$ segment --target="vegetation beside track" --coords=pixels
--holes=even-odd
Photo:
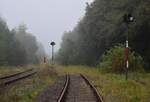
[[[150,82],[150,73],[145,73],[135,72],[129,73],[129,80],[127,81],[126,82],[124,74],[119,74],[109,73],[104,72],[101,70],[93,67],[81,66],[54,66],[57,68],[50,68],[50,66],[46,65],[41,65],[37,66],[31,66],[19,68],[13,68],[9,71],[7,71],[8,69],[7,67],[6,69],[2,68],[0,69],[0,73],[4,74],[3,73],[3,72],[8,74],[12,72],[11,71],[15,73],[19,71],[23,71],[26,69],[35,68],[38,72],[38,73],[31,77],[15,83],[7,88],[4,88],[0,90],[0,98],[2,102],[12,102],[33,102],[34,98],[45,88],[50,85],[56,80],[58,76],[68,73],[70,74],[81,73],[88,77],[92,82],[99,92],[103,97],[105,101],[106,102],[150,102],[150,88],[149,90]]]
[[[150,88],[149,90],[150,82],[150,73],[141,73],[137,72],[131,73],[129,75],[129,80],[127,81],[126,82],[125,77],[123,74],[105,73],[100,70],[96,68],[94,68],[83,66],[59,66],[57,70],[58,70],[58,72],[63,74],[66,73],[73,73],[71,74],[77,73],[81,73],[87,76],[93,83],[103,97],[105,101],[106,102],[150,102]]]
[[[30,67],[25,68],[23,67],[10,67],[6,66],[8,67],[3,66],[1,67],[0,68],[0,77],[6,76],[9,75],[14,74],[25,71],[26,70],[30,68]]]
[[[30,66],[19,68],[11,68],[10,66],[10,71],[6,71],[9,69],[5,68],[7,69],[0,69],[1,70],[3,70],[1,71],[0,71],[3,75],[3,72],[7,72],[5,73],[10,74],[12,70],[15,74],[16,73],[19,71],[23,71],[27,69],[34,68],[35,68],[36,71],[37,69],[37,74],[34,75],[30,77],[17,82],[12,85],[9,86],[5,88],[1,88],[0,91],[0,98],[2,102],[32,102],[37,94],[40,92],[46,87],[50,85],[56,80],[57,76],[56,70],[55,72],[54,69],[50,68],[50,66],[46,65],[41,65],[37,66]]]

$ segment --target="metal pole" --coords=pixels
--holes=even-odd
[[[129,65],[129,59],[128,61],[129,55],[129,23],[133,22],[134,20],[134,16],[133,18],[132,14],[128,13],[129,14],[125,14],[124,17],[124,22],[125,22],[127,26],[127,30],[126,43],[125,55],[126,59],[125,57],[126,69],[125,67],[126,73],[125,71],[126,75],[125,74],[126,77],[126,81],[128,79],[128,75]]]
[[[128,75],[129,63],[128,59],[129,55],[129,25],[127,23],[127,31],[126,44],[126,80],[128,80]]]
[[[54,46],[52,44],[52,65],[54,65]]]
[[[128,70],[129,66],[128,55],[128,40],[126,40],[126,81],[128,78]]]
[[[54,48],[55,42],[51,42],[50,44],[52,47],[52,65],[54,65]]]

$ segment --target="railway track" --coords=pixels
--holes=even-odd
[[[11,84],[15,82],[26,78],[35,74],[37,72],[35,70],[31,69],[28,70],[23,72],[22,72],[10,75],[2,77],[0,77],[0,87],[4,87]]]
[[[73,74],[75,75],[68,75],[60,77],[53,85],[48,87],[35,98],[35,102],[104,102],[102,98],[99,94],[97,90],[96,89],[87,78],[83,75],[77,74]]]
[[[63,89],[57,101],[58,102],[104,102],[102,98],[99,94],[95,87],[91,84],[91,83],[85,76],[81,74],[82,75],[70,75],[72,76],[67,75],[66,81]]]

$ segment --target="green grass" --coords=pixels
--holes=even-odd
[[[25,70],[26,69],[24,69],[20,67],[8,67],[4,66],[6,67],[0,67],[0,77],[8,75],[17,73]]]
[[[8,87],[7,91],[6,89],[1,89],[0,92],[0,101],[3,102],[33,102],[34,98],[45,88],[50,85],[54,83],[53,82],[57,79],[57,74],[55,70],[50,68],[49,66],[45,65],[40,65],[36,66],[29,66],[22,68],[25,69],[29,68],[29,69],[34,67],[38,72],[33,76],[29,78],[25,79],[21,81],[16,82],[16,83],[9,87]],[[18,68],[14,69],[16,68],[13,69],[15,70]]]
[[[20,72],[22,72],[29,69],[34,68],[39,68],[37,66],[33,65],[29,65],[27,66],[21,66],[23,67],[19,66],[18,67],[12,66],[0,66],[0,77],[9,75],[14,74]],[[43,64],[42,66],[44,67]]]
[[[150,102],[150,74],[148,73],[130,73],[129,76],[129,80],[126,81],[125,78],[125,76],[120,74],[107,73],[103,73],[103,72],[96,68],[92,68],[84,66],[59,66],[58,71],[61,73],[81,73],[87,76],[92,82],[95,85],[99,92],[103,97],[106,102]]]
[[[38,72],[39,73],[35,75],[22,81],[17,82],[6,90],[5,89],[1,90],[0,91],[0,98],[2,102],[33,102],[34,98],[43,90],[48,86],[52,84],[55,80],[56,81],[58,76],[63,75],[68,73],[70,74],[81,73],[87,76],[98,90],[99,92],[103,97],[105,101],[106,102],[150,102],[150,73],[138,73],[140,72],[134,73],[130,73],[129,76],[129,80],[127,81],[125,80],[125,76],[122,74],[107,73],[103,71],[93,67],[81,66],[56,66],[56,68],[51,68],[50,66],[46,65],[40,65],[36,66],[30,66],[19,68],[10,68],[12,67],[6,68],[0,68],[0,73],[3,74],[20,71],[22,71],[28,68],[35,68]]]

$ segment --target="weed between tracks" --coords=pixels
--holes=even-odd
[[[27,78],[21,81],[19,81],[15,83],[14,84],[2,89],[0,89],[0,102],[32,102],[35,96],[37,96],[38,93],[42,91],[45,87],[50,85],[51,84],[56,80],[57,76],[57,74],[53,68],[52,70],[49,66],[45,65],[40,65],[42,66],[31,66],[25,67],[22,69],[33,68],[33,67],[39,72],[33,76],[32,76],[29,78]],[[17,68],[12,70],[15,72],[15,70],[22,70]]]
[[[92,82],[99,92],[103,97],[105,101],[106,102],[150,102],[150,74],[148,73],[130,73],[129,75],[129,79],[130,80],[126,81],[124,75],[118,74],[109,73],[105,73],[95,68],[83,66],[59,66],[58,65],[56,69],[51,69],[49,66],[45,65],[42,65],[38,66],[31,66],[20,68],[13,69],[9,70],[4,68],[0,68],[0,73],[3,74],[7,74],[12,72],[21,71],[27,68],[35,68],[39,71],[36,75],[32,76],[31,77],[15,83],[15,84],[10,86],[10,87],[3,89],[0,90],[0,102],[33,102],[34,97],[46,87],[53,83],[56,79],[58,75],[62,75],[68,73],[70,74],[81,73],[87,76]]]
[[[81,66],[63,66],[65,67],[59,66],[59,68],[57,69],[59,73],[81,73],[87,76],[92,82],[98,90],[99,92],[103,97],[105,101],[106,102],[150,102],[150,74],[148,73],[130,73],[129,75],[129,79],[130,80],[126,81],[124,75],[118,74],[108,73],[104,73],[98,69],[89,67]]]

